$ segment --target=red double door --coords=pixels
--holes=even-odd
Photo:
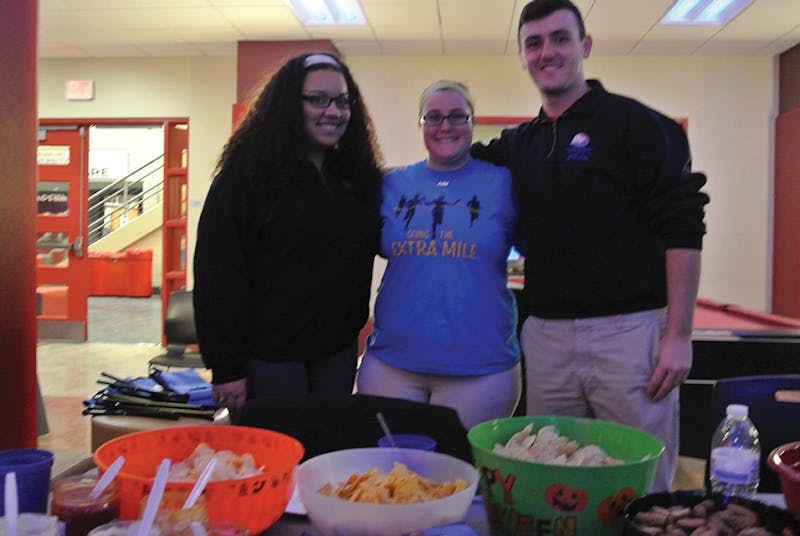
[[[87,259],[88,195],[87,167],[88,163],[88,134],[85,125],[54,125],[40,124],[37,154],[38,169],[37,194],[38,211],[36,221],[37,243],[37,310],[38,338],[87,340],[88,263]]]

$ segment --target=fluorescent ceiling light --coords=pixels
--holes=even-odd
[[[705,25],[723,25],[730,21],[752,2],[752,0],[678,0],[662,20],[660,24]]]
[[[289,5],[304,25],[358,25],[365,24],[366,20],[358,0],[286,0]]]

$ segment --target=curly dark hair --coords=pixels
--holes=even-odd
[[[304,81],[308,72],[325,69],[341,72],[345,79],[351,100],[350,117],[345,131],[335,148],[327,149],[325,165],[326,178],[350,183],[359,196],[369,202],[377,202],[380,189],[382,159],[376,140],[372,123],[362,99],[360,91],[347,66],[338,59],[328,55],[336,62],[318,62],[306,67],[305,63],[310,53],[296,56],[287,61],[270,79],[252,103],[245,117],[227,143],[218,161],[216,171],[217,177],[238,177],[249,182],[249,186],[261,189],[273,200],[290,185],[301,167],[309,165],[305,153],[308,137],[305,131],[301,95]]]

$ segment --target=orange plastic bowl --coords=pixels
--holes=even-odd
[[[169,458],[173,463],[187,459],[199,443],[204,443],[216,451],[229,450],[238,455],[249,453],[253,455],[256,465],[263,468],[262,474],[246,478],[209,482],[204,492],[209,521],[230,521],[245,527],[253,534],[258,534],[270,527],[283,513],[294,489],[294,472],[304,453],[303,445],[294,438],[272,430],[230,425],[208,425],[204,426],[180,426],[133,433],[118,437],[103,444],[94,452],[94,461],[102,474],[118,456],[124,456],[126,461],[116,480],[120,488],[120,519],[126,520],[138,518],[141,499],[150,492],[156,471],[162,459]],[[193,482],[167,482],[166,490],[191,490]]]
[[[795,514],[800,514],[800,441],[780,445],[772,451],[767,459],[770,468],[778,474],[786,504],[789,511]]]

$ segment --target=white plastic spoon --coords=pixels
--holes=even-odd
[[[217,458],[215,454],[209,461],[201,473],[193,488],[187,498],[182,507],[185,510],[192,508],[202,493],[211,476],[214,469],[217,463]]]
[[[152,528],[160,502],[164,492],[168,476],[170,465],[170,459],[164,459],[159,466],[155,479],[138,528],[137,536],[147,536]]]
[[[397,445],[393,436],[386,422],[382,412],[378,412],[376,415],[378,421],[381,427],[389,442],[393,447],[397,448]]]
[[[111,483],[125,462],[124,456],[120,456],[114,460],[114,461],[102,475],[88,495],[89,499],[93,501],[99,498],[103,492]]]
[[[197,521],[193,521],[190,526],[192,536],[209,536],[205,528],[202,523]]]
[[[18,501],[16,477],[15,472],[6,473],[4,486],[4,503],[6,526],[6,531],[8,536],[18,536],[18,531],[17,525],[18,521]]]

